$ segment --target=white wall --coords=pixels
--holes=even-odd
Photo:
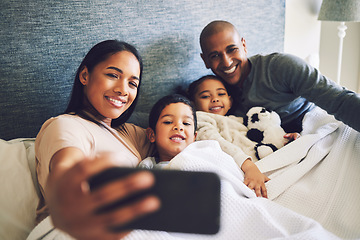
[[[360,80],[360,23],[349,22],[345,24],[347,25],[346,35],[343,41],[343,51],[341,73],[340,79],[342,85],[349,89],[360,92],[359,86]],[[336,81],[337,72],[338,56],[339,43],[338,28],[339,22],[323,22],[321,30],[320,51],[320,71],[327,76]]]
[[[317,11],[319,7],[317,1],[309,0],[286,0],[285,25],[284,52],[293,54],[305,59],[316,60],[310,62],[315,66],[313,67],[318,67],[319,56],[320,42],[321,22],[317,20]]]
[[[340,24],[336,22],[322,22],[317,20],[317,11],[320,6],[321,0],[286,0],[285,29],[285,33],[284,52],[293,54],[305,59],[310,56],[310,63],[319,68],[320,72],[336,82],[338,52],[339,46],[339,39],[337,35],[337,26]],[[344,40],[342,61],[341,84],[351,90],[360,92],[360,23],[354,23],[350,22],[346,24],[348,28]]]

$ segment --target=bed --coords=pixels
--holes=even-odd
[[[38,239],[57,239],[49,221],[42,224],[49,229],[49,234],[41,233],[34,221],[39,191],[36,181],[34,147],[34,139],[44,120],[64,112],[70,94],[76,68],[86,53],[95,43],[107,39],[124,40],[135,45],[143,56],[144,64],[143,82],[139,101],[135,111],[129,121],[143,127],[147,127],[147,115],[153,103],[164,95],[210,72],[205,67],[200,57],[199,35],[203,27],[212,20],[221,19],[230,21],[241,31],[247,42],[249,55],[260,53],[282,52],[284,43],[285,0],[240,1],[236,0],[218,1],[214,0],[126,1],[105,0],[95,1],[66,0],[62,1],[32,0],[28,1],[10,0],[0,2],[0,41],[3,45],[0,49],[0,174],[1,182],[0,209],[0,239]],[[360,238],[359,202],[360,164],[356,156],[360,155],[359,134],[319,109],[307,117],[304,141],[285,147],[257,163],[260,169],[273,179],[267,184],[271,201],[258,205],[273,206],[274,219],[279,219],[277,211],[290,211],[309,225],[303,229],[296,229],[301,233],[298,239],[351,238]],[[138,231],[128,239],[188,239],[188,236]],[[278,228],[285,229],[284,236],[290,235],[285,221],[275,222]],[[264,201],[253,197],[251,191],[240,196],[256,202]],[[174,161],[175,168],[198,170],[193,166],[178,164]],[[254,223],[257,231],[267,233],[267,226],[262,228]],[[228,180],[226,173],[219,173],[231,184],[242,179]],[[196,236],[200,238],[221,239],[217,236]],[[230,234],[234,240],[239,235]],[[232,169],[230,161],[226,169]],[[305,161],[308,157],[314,161]]]

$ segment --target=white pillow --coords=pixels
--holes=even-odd
[[[16,139],[9,141],[0,140],[0,180],[1,184],[0,189],[0,239],[9,239],[13,240],[26,238],[35,225],[36,208],[39,200],[37,192],[37,188],[34,184],[33,177],[35,177],[34,139]]]

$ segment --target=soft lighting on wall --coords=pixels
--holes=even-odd
[[[347,29],[345,22],[360,22],[360,0],[323,0],[318,18],[318,20],[327,21],[336,21],[341,23],[338,27],[338,35],[340,39],[339,48],[338,62],[337,75],[337,83],[341,84],[340,83],[341,65],[342,57],[343,39],[346,34],[345,30]]]

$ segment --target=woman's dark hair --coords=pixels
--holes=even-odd
[[[214,79],[219,81],[222,82],[229,96],[233,97],[232,91],[229,84],[224,81],[219,77],[215,75],[206,75],[192,82],[189,86],[186,92],[188,98],[193,102],[195,102],[195,96],[198,90],[200,84],[204,81],[208,79]],[[232,108],[228,111],[226,115],[232,114],[235,108],[234,102]]]
[[[156,125],[162,111],[167,105],[174,103],[183,103],[187,105],[191,108],[193,116],[194,122],[194,130],[195,132],[197,128],[197,124],[196,109],[188,98],[180,94],[172,94],[164,97],[163,97],[155,103],[150,112],[149,117],[149,127],[155,132]]]
[[[74,83],[70,100],[65,113],[73,113],[78,114],[84,109],[83,103],[84,97],[84,85],[80,83],[79,75],[85,67],[88,69],[89,73],[100,63],[107,60],[110,56],[119,52],[123,51],[127,51],[133,54],[137,59],[139,63],[140,67],[139,86],[138,84],[137,93],[141,92],[140,91],[141,80],[143,67],[142,59],[139,53],[136,48],[129,44],[125,42],[116,40],[107,40],[97,44],[91,48],[81,63],[76,73]],[[135,108],[138,98],[138,94],[130,107],[118,118],[112,121],[112,126],[115,127],[120,125],[126,122],[131,115]]]

